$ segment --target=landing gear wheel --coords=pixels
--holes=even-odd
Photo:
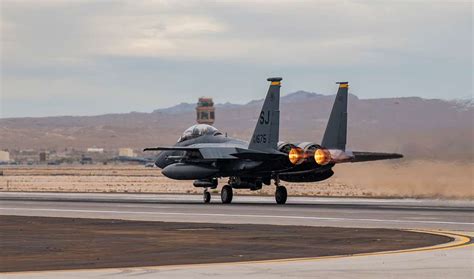
[[[233,195],[233,191],[231,186],[227,185],[226,185],[222,188],[221,193],[221,199],[223,204],[228,204],[232,202]]]
[[[285,204],[287,200],[287,189],[283,186],[277,186],[276,188],[275,195],[275,199],[277,204]]]
[[[203,193],[203,202],[206,203],[210,203],[211,197],[210,191],[209,193],[206,189]]]

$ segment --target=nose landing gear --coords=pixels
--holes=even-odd
[[[230,185],[226,185],[222,188],[221,193],[221,199],[223,204],[229,204],[232,202],[233,196],[233,190],[231,186]],[[203,192],[203,202],[206,204],[210,203],[211,199],[211,193],[209,192],[207,187],[206,187]]]
[[[207,188],[206,188],[203,193],[203,202],[207,204],[208,203],[210,203],[211,197],[211,195]]]

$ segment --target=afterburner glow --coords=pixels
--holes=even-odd
[[[314,158],[317,164],[320,165],[325,165],[329,163],[331,159],[331,155],[328,149],[317,149],[315,153],[314,154]]]
[[[304,152],[302,148],[297,147],[293,147],[290,151],[288,155],[289,159],[292,164],[297,165],[301,164],[304,160]]]

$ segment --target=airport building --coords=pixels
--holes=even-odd
[[[44,152],[40,152],[39,155],[39,162],[41,163],[45,163],[48,159],[48,154],[49,156],[48,152],[42,151]]]
[[[0,150],[0,162],[9,162],[10,160],[10,154],[9,152]]]
[[[202,124],[204,124],[213,125],[213,124],[215,120],[215,111],[214,104],[212,98],[206,97],[203,97],[199,98],[198,103],[196,108],[197,116],[197,123]]]
[[[132,150],[134,149],[128,148],[119,148],[119,156],[130,157],[136,157],[136,155],[134,151]]]
[[[104,149],[102,148],[90,147],[92,148],[87,148],[87,152],[90,153],[104,153]]]

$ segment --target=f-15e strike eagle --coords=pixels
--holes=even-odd
[[[165,147],[145,148],[144,151],[161,151],[158,156],[155,165],[161,168],[164,175],[172,179],[183,180],[194,180],[193,186],[204,188],[203,199],[205,203],[209,203],[211,198],[208,189],[215,189],[218,185],[218,178],[229,177],[228,183],[221,189],[221,199],[223,204],[232,203],[233,189],[244,189],[257,190],[261,189],[263,184],[271,186],[272,179],[276,187],[275,198],[277,204],[285,204],[287,200],[287,189],[280,184],[282,180],[289,182],[313,182],[320,181],[330,178],[334,173],[332,169],[337,163],[369,161],[402,158],[402,154],[346,151],[347,124],[348,82],[339,82],[339,87],[324,135],[320,145],[312,142],[291,143],[279,141],[280,97],[281,77],[267,78],[270,85],[253,134],[249,142],[225,136],[214,127],[203,124],[194,125],[186,130],[174,146]]]

